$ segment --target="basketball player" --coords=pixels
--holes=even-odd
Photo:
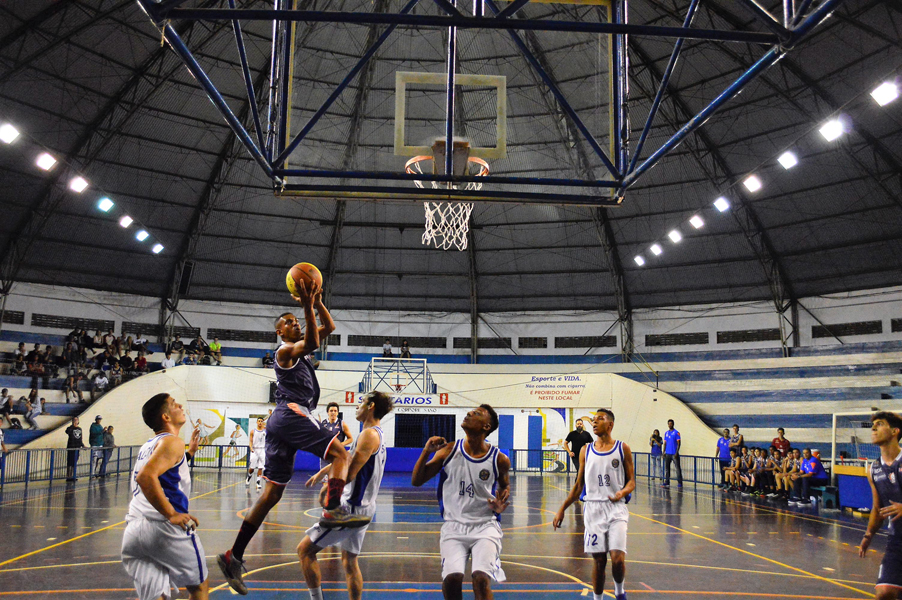
[[[321,424],[324,430],[338,436],[338,441],[342,442],[345,447],[351,447],[353,442],[353,436],[347,423],[339,418],[339,405],[335,402],[330,402],[327,406],[327,419],[322,420]],[[329,462],[321,458],[320,465],[321,469],[326,467]]]
[[[249,468],[246,480],[246,487],[248,487],[252,478],[254,470],[257,469],[256,488],[258,493],[261,489],[261,477],[263,469],[265,465],[265,442],[266,436],[265,423],[263,417],[257,417],[256,428],[250,431],[250,455],[248,463]]]
[[[193,431],[187,454],[179,433],[187,418],[182,406],[166,393],[160,393],[148,400],[142,407],[143,420],[156,434],[140,448],[132,475],[131,486],[132,498],[129,505],[121,552],[124,567],[133,580],[140,600],[168,599],[173,597],[172,588],[186,587],[192,600],[208,599],[207,571],[203,547],[196,533],[197,521],[188,511],[191,478],[188,463],[198,448],[199,432]]]
[[[872,462],[868,471],[868,478],[872,492],[873,504],[866,532],[860,543],[859,557],[864,557],[875,533],[880,529],[885,518],[890,518],[890,530],[883,560],[879,569],[876,586],[876,599],[881,600],[897,599],[902,588],[902,524],[898,521],[902,515],[902,453],[899,442],[902,437],[902,418],[893,412],[878,412],[872,415],[872,442],[880,448],[880,458]]]
[[[321,339],[335,330],[335,325],[321,298],[321,289],[315,281],[297,286],[299,297],[292,297],[303,308],[306,327],[304,331],[293,313],[284,313],[276,319],[275,328],[283,343],[276,352],[275,370],[277,379],[275,396],[277,405],[266,426],[264,478],[266,482],[263,492],[245,517],[232,548],[217,557],[218,564],[232,589],[243,596],[249,592],[242,579],[244,551],[268,513],[279,501],[294,471],[294,458],[297,451],[302,450],[332,461],[332,465],[324,511],[320,524],[325,528],[340,527],[354,528],[368,525],[370,517],[350,513],[342,508],[340,502],[347,474],[349,454],[336,436],[325,431],[311,415],[319,400],[320,390],[311,358]],[[314,308],[319,316],[322,326],[318,325]]]
[[[381,392],[373,392],[363,398],[356,411],[356,420],[363,424],[363,429],[352,446],[350,463],[341,503],[349,508],[349,512],[373,517],[376,510],[375,502],[380,486],[385,466],[386,450],[380,419],[393,409],[393,401],[389,395]],[[297,548],[303,572],[312,600],[322,600],[321,575],[316,556],[322,549],[331,546],[340,546],[342,553],[342,563],[345,568],[349,600],[361,600],[363,581],[357,560],[361,550],[367,526],[355,529],[327,529],[317,524],[306,531],[306,535]],[[315,485],[330,469],[331,465],[322,469],[307,481],[307,487]]]
[[[502,582],[506,579],[500,563],[502,532],[500,525],[500,515],[509,504],[509,458],[484,440],[498,428],[498,416],[490,405],[484,404],[467,413],[461,424],[466,439],[450,443],[440,437],[431,437],[427,442],[413,470],[412,485],[419,487],[441,472],[438,488],[438,496],[444,522],[441,530],[440,547],[442,562],[442,589],[445,600],[460,600],[465,569],[468,558],[472,559],[471,573],[475,600],[491,600],[493,596],[489,580]]]
[[[602,407],[593,418],[593,429],[596,435],[596,441],[581,451],[578,476],[569,494],[559,509],[553,521],[553,528],[561,527],[566,509],[580,498],[581,491],[585,490],[584,499],[584,550],[594,558],[593,583],[594,600],[601,600],[603,595],[607,554],[611,556],[615,595],[616,600],[627,600],[624,588],[626,544],[629,513],[626,504],[635,488],[633,461],[629,446],[612,438],[611,434],[614,424],[614,413]]]

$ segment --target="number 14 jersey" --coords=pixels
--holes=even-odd
[[[442,467],[437,492],[441,513],[445,521],[451,521],[466,524],[479,524],[489,522],[493,519],[500,520],[500,516],[493,512],[488,502],[496,493],[498,470],[497,464],[499,451],[497,447],[489,445],[489,451],[482,457],[477,459],[468,455],[464,448],[464,440],[458,440]]]

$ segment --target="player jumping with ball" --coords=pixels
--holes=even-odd
[[[303,309],[306,325],[304,332],[297,318],[291,313],[284,313],[275,321],[275,328],[283,343],[276,352],[274,367],[277,379],[276,406],[266,425],[264,478],[266,482],[263,492],[245,517],[232,548],[217,557],[219,566],[232,589],[243,596],[249,592],[242,579],[244,551],[269,512],[279,501],[293,474],[295,453],[300,449],[332,462],[324,513],[320,523],[323,528],[355,528],[367,525],[372,519],[368,516],[351,513],[341,507],[340,501],[348,471],[349,455],[335,434],[325,431],[312,415],[321,394],[311,358],[323,338],[335,330],[335,325],[321,298],[321,287],[315,282],[298,285],[295,300]],[[317,325],[314,307],[323,325]]]
[[[583,447],[580,454],[578,475],[570,492],[559,509],[553,521],[553,528],[561,527],[566,509],[578,500],[584,489],[584,551],[594,558],[593,577],[594,600],[601,600],[603,595],[607,554],[611,557],[616,600],[627,600],[624,589],[626,542],[629,513],[626,504],[635,488],[634,470],[631,450],[625,443],[613,439],[611,434],[614,424],[614,415],[612,411],[602,408],[596,414],[592,423],[597,438],[593,444]]]

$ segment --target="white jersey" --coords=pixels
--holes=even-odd
[[[476,459],[469,456],[464,449],[464,440],[458,440],[443,465],[439,480],[438,491],[441,513],[445,521],[450,521],[466,524],[482,524],[501,518],[488,506],[488,501],[494,497],[498,478],[498,448],[490,445],[488,451],[482,458]]]
[[[252,450],[255,452],[263,452],[265,448],[266,430],[265,428],[261,430],[256,429],[252,430],[253,435],[253,439]]]
[[[372,427],[378,433],[380,440],[380,445],[377,451],[363,465],[353,481],[347,483],[344,488],[342,496],[342,504],[364,507],[374,505],[383,477],[387,453],[382,429],[378,427]],[[354,439],[349,452],[352,456],[355,452],[360,436]]]
[[[162,433],[152,438],[141,447],[133,470],[130,487],[132,495],[126,519],[139,517],[154,520],[168,520],[150,504],[137,482],[137,475],[146,464],[161,439],[172,434]],[[159,478],[160,483],[165,495],[177,512],[182,513],[188,513],[188,495],[190,494],[191,480],[189,466],[183,454],[180,462],[162,474]]]
[[[626,485],[626,475],[623,463],[623,450],[621,441],[616,441],[610,451],[603,453],[597,451],[594,443],[586,446],[586,455],[584,481],[584,501],[591,502],[610,502],[609,497],[620,491]]]

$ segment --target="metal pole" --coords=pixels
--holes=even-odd
[[[627,102],[628,55],[626,34],[619,33],[614,35],[612,40],[613,46],[611,72],[613,76],[613,96],[612,100],[614,107],[613,130],[610,134],[614,143],[613,158],[617,172],[622,174],[626,172],[627,160],[628,127]],[[612,3],[613,21],[618,24],[625,24],[627,20],[627,0],[617,0]]]
[[[649,114],[629,166],[628,172],[632,172],[640,156],[641,151],[652,126],[668,85],[673,71],[676,65],[680,55],[684,40],[680,37],[675,44],[668,64],[663,75]],[[699,4],[700,0],[692,0],[687,12],[683,25],[684,28],[689,28]]]
[[[331,170],[301,169],[274,169],[273,173],[277,176],[286,176],[308,178],[338,178],[384,180],[397,181],[431,181],[460,183],[461,182],[484,182],[485,178],[473,176],[450,176],[442,174],[410,174],[398,172],[343,171]],[[546,185],[566,187],[597,188],[606,188],[619,187],[616,182],[601,180],[587,180],[523,177],[509,177],[492,175],[490,181],[494,184],[529,185]]]
[[[284,151],[288,134],[290,102],[289,92],[290,84],[290,75],[292,71],[290,67],[291,51],[291,23],[287,20],[279,22],[282,36],[279,88],[279,125],[277,139],[277,149],[280,155]],[[284,12],[286,4],[292,0],[277,0],[277,4]],[[274,165],[281,165],[281,162],[275,162]]]
[[[7,301],[8,296],[8,292],[4,291],[2,294],[2,301],[0,301],[0,333],[2,333],[5,314],[5,309]]]
[[[835,412],[832,416],[831,455],[831,486],[834,486],[836,481],[836,474],[835,470],[837,461],[836,460],[836,433],[837,415]]]
[[[457,28],[452,26],[448,28],[448,33],[447,70],[448,74],[446,94],[446,119],[445,136],[446,140],[445,155],[445,174],[449,176],[453,175],[453,143],[454,121],[455,85],[456,65],[457,61],[456,52],[456,40]],[[451,0],[451,5],[456,7],[456,0]],[[449,183],[449,188],[453,185]]]
[[[240,60],[242,68],[242,72],[245,82],[250,110],[252,115],[259,146],[261,150],[265,147],[265,143],[263,135],[263,131],[259,116],[253,84],[249,67],[240,24],[239,20],[233,20],[232,24]],[[231,9],[235,9],[235,0],[229,0],[229,5]]]

